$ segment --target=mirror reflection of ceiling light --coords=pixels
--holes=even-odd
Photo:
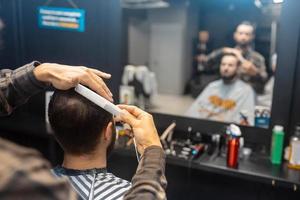
[[[273,3],[283,3],[285,1],[283,0],[273,0]]]
[[[262,4],[260,0],[255,0],[254,3],[257,8],[261,8],[262,6]]]
[[[166,2],[162,0],[121,0],[121,4],[123,8],[134,9],[147,9],[160,8],[164,8],[169,7],[169,3]]]

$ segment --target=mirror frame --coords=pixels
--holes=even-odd
[[[279,27],[277,43],[277,52],[278,56],[277,67],[275,74],[275,80],[271,113],[271,121],[268,129],[253,127],[240,126],[246,142],[256,143],[265,145],[268,147],[270,146],[272,129],[273,125],[282,125],[286,133],[285,144],[287,143],[290,130],[290,122],[294,84],[297,61],[297,56],[300,28],[300,24],[296,24],[295,19],[300,19],[300,12],[296,9],[300,7],[300,1],[285,1],[282,7],[282,12],[279,21]],[[188,126],[192,126],[193,130],[208,133],[208,134],[218,132],[224,129],[229,123],[225,123],[207,120],[191,118],[173,115],[152,112],[154,118],[158,129],[164,130],[171,122],[177,122],[176,130],[181,131],[187,131]]]
[[[286,132],[285,143],[288,141],[288,137],[290,130],[290,120],[292,104],[292,100],[294,87],[295,75],[297,63],[297,56],[300,31],[300,22],[298,25],[293,21],[300,18],[300,13],[295,9],[300,7],[300,2],[289,1],[285,1],[282,7],[282,12],[279,21],[279,30],[277,40],[277,52],[278,56],[277,67],[275,74],[275,80],[271,113],[271,121],[268,129],[254,127],[240,126],[242,130],[246,142],[262,144],[270,147],[272,128],[276,124],[284,126]],[[209,134],[217,132],[224,129],[224,127],[230,123],[225,123],[207,120],[191,118],[159,113],[152,113],[158,128],[162,129],[167,127],[171,123],[175,121],[177,125],[175,130],[186,131],[189,125],[195,130],[202,132],[201,131]]]
[[[300,43],[300,23],[296,23],[294,19],[300,19],[300,13],[298,9],[296,9],[300,7],[300,1],[284,1],[280,18],[279,25],[279,31],[277,43],[277,49],[278,57],[277,66],[280,66],[276,69],[275,76],[275,80],[273,98],[271,121],[271,127],[278,124],[285,127],[286,136],[289,136],[292,131],[291,128],[292,105],[295,89],[298,58],[298,51]],[[285,136],[285,144],[287,143],[289,138]]]

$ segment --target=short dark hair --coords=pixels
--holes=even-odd
[[[223,58],[223,57],[228,56],[232,56],[236,58],[237,60],[237,66],[240,66],[241,64],[241,62],[239,58],[233,53],[224,53],[221,58],[220,60],[220,64],[221,62]]]
[[[48,113],[49,121],[54,132],[55,137],[62,147],[65,152],[75,155],[79,155],[92,153],[95,149],[97,145],[100,141],[100,137],[103,130],[107,127],[108,123],[112,120],[112,115],[84,97],[80,95],[72,89],[64,91],[60,90],[56,90],[53,95],[49,103]]]
[[[256,29],[256,25],[255,24],[250,22],[251,21],[243,21],[237,25],[236,28],[236,29],[241,25],[251,26],[253,28],[253,32],[251,33],[255,34]]]

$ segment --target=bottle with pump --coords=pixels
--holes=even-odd
[[[294,169],[299,169],[300,171],[300,126],[298,126],[300,125],[296,126],[294,135],[290,137],[289,152],[288,163],[288,167]]]
[[[228,127],[227,131],[228,133],[227,150],[227,167],[232,168],[237,168],[238,166],[239,154],[240,142],[241,132],[238,126],[232,124]]]
[[[282,160],[283,145],[284,139],[284,134],[283,127],[279,125],[275,125],[273,129],[272,135],[271,152],[271,160],[272,164],[281,164]]]

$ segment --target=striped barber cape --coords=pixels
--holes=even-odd
[[[65,167],[57,166],[52,171],[56,177],[67,177],[72,186],[82,199],[87,200],[116,200],[123,199],[124,194],[130,189],[131,183],[115,176],[111,173],[108,173],[105,168],[101,169],[76,170],[64,168]]]

